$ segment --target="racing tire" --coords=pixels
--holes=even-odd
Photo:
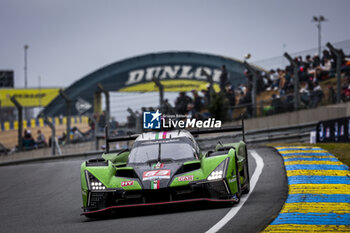
[[[240,200],[242,193],[241,186],[240,175],[238,169],[238,160],[237,155],[235,155],[235,159],[236,173],[237,186],[238,190],[235,194],[238,199],[239,200],[235,203],[237,204],[241,201]]]
[[[250,191],[250,180],[249,173],[248,158],[248,153],[246,148],[245,152],[246,150],[246,161],[244,167],[244,173],[246,177],[245,186],[244,190],[242,190],[243,195],[244,194],[248,194]]]

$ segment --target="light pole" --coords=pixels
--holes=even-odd
[[[25,45],[24,46],[24,87],[26,88],[28,87],[27,66],[27,51],[29,47],[27,44]],[[28,120],[29,116],[28,110],[29,109],[25,108],[24,109],[25,120]]]
[[[320,59],[321,57],[321,23],[327,21],[327,19],[325,19],[325,17],[321,15],[322,16],[316,17],[318,16],[313,16],[312,22],[316,22],[317,23],[316,26],[318,30],[318,52]]]
[[[25,78],[24,83],[25,88],[27,88],[28,85],[27,80],[27,51],[29,47],[28,45],[24,45],[24,80]]]

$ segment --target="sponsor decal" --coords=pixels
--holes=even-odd
[[[193,175],[189,175],[191,176],[182,176],[178,177],[178,181],[193,181],[193,177],[194,179]]]
[[[346,127],[343,125],[341,125],[340,130],[340,136],[344,136],[345,132],[344,128]]]
[[[338,122],[335,122],[334,127],[334,133],[335,141],[338,141],[339,132],[338,131]]]
[[[130,186],[134,185],[134,181],[122,181],[121,184],[122,187],[129,186]]]
[[[319,137],[320,141],[323,141],[324,139],[324,127],[322,123],[321,123],[319,127]]]
[[[151,189],[155,190],[160,188],[160,180],[155,180],[151,181]]]
[[[174,80],[161,80],[161,84],[163,85],[165,93],[166,92],[179,92],[183,91],[187,92],[192,90],[196,90],[199,91],[205,89],[207,89],[208,82],[203,80],[186,80],[182,79],[180,80],[176,79]],[[118,90],[120,92],[158,92],[159,90],[158,86],[154,85],[154,82],[143,82],[141,83],[137,83],[137,84],[124,87]],[[220,88],[218,83],[213,83],[213,87],[216,92],[220,92]]]
[[[233,176],[232,178],[227,181],[230,183],[232,183],[236,181],[236,179],[237,181],[236,176]]]
[[[171,170],[152,170],[150,171],[145,171],[143,174],[143,180],[148,180],[165,179],[169,179],[170,177]]]
[[[153,164],[152,167],[154,169],[159,169],[164,167],[164,163],[162,163],[158,162],[157,164]]]
[[[59,89],[57,88],[53,88],[51,89],[47,88],[39,89],[30,88],[26,89],[1,89],[0,91],[0,95],[1,107],[14,107],[14,105],[10,99],[11,97],[15,97],[18,102],[24,107],[46,107],[59,93]]]
[[[220,80],[221,70],[203,66],[196,67],[189,65],[167,65],[161,66],[148,67],[144,69],[139,69],[130,71],[128,75],[128,79],[125,84],[127,86],[134,85],[146,81],[152,81],[153,78],[156,78],[160,80],[168,79],[169,80],[179,79],[192,80],[202,80],[206,82],[207,78],[206,74],[212,77],[214,82],[219,82]]]
[[[80,114],[82,114],[89,110],[92,106],[90,103],[80,97],[78,97],[77,99],[77,103],[76,101],[75,106],[77,110]]]
[[[161,127],[161,112],[160,114],[158,109],[156,112],[144,112],[143,115],[143,128],[146,129],[160,129]]]
[[[328,126],[326,129],[326,138],[329,138],[330,136],[330,128]]]

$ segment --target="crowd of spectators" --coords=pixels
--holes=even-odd
[[[39,129],[37,132],[37,136],[36,141],[33,137],[30,130],[29,129],[25,129],[24,132],[22,139],[22,145],[23,149],[27,150],[40,148],[47,147],[48,145],[46,141],[45,135]]]
[[[294,58],[295,63],[298,65],[299,89],[301,103],[303,108],[314,108],[320,105],[321,101],[325,96],[326,90],[321,88],[320,83],[321,82],[335,76],[336,56],[327,50],[323,50],[321,58],[316,53],[314,56],[308,55],[304,59],[300,56]],[[277,91],[277,94],[273,94],[271,97],[271,105],[265,108],[265,114],[276,113],[291,110],[293,109],[294,97],[293,93],[294,89],[294,67],[290,65],[285,67],[285,69],[271,69],[268,73],[262,72],[258,77],[257,94],[263,91]],[[341,61],[341,72],[346,76],[346,81],[342,88],[341,96],[343,101],[350,100],[349,74],[349,62],[345,61],[345,54]],[[336,101],[336,93],[332,84],[328,88],[328,103],[333,105]],[[245,73],[248,81],[247,89],[252,90],[252,75],[246,69]]]
[[[179,95],[175,101],[174,109],[177,114],[186,115],[190,118],[194,118],[204,120],[210,117],[215,117],[216,119],[227,120],[232,120],[232,111],[236,103],[236,95],[233,87],[229,81],[227,71],[225,65],[221,66],[220,84],[220,92],[215,92],[212,84],[207,84],[206,89],[202,89],[199,93],[197,90],[192,90],[191,93],[192,96],[188,96],[185,92],[180,92]]]
[[[334,85],[329,85],[328,90],[324,90],[319,83],[335,76],[336,56],[327,50],[324,50],[321,56],[315,55],[306,55],[304,59],[300,56],[294,58],[295,63],[298,65],[299,89],[301,108],[315,108],[319,106],[327,93],[328,96],[326,100],[330,104],[336,103],[336,93]],[[259,73],[257,83],[257,94],[264,92],[273,92],[267,106],[261,108],[261,113],[266,115],[294,110],[294,68],[291,64],[282,69],[272,69],[268,72],[263,72]],[[220,94],[224,96],[224,102],[228,103],[227,112],[227,119],[232,120],[232,113],[235,107],[241,108],[245,108],[245,112],[248,117],[251,117],[253,112],[252,100],[253,80],[253,74],[247,70],[243,71],[247,79],[246,83],[239,85],[235,90],[229,81],[226,67],[222,65],[222,73],[220,77]],[[199,118],[203,118],[203,107],[210,110],[210,98],[213,94],[210,94],[210,87],[201,91],[201,95],[195,90],[192,91],[192,96],[188,96],[185,92],[181,92],[175,102],[175,109],[178,114],[187,114]],[[347,62],[344,55],[341,61],[341,70],[345,77],[345,82],[343,81],[341,97],[342,101],[350,101],[350,62]],[[213,113],[209,110],[208,116]]]
[[[172,107],[166,99],[163,108],[163,113],[168,114],[175,114],[185,115],[190,118],[205,119],[212,117],[223,120],[233,120],[233,109],[244,109],[247,117],[253,117],[252,95],[253,87],[253,74],[246,70],[244,71],[247,81],[235,88],[230,82],[225,65],[221,67],[221,74],[219,80],[220,91],[215,92],[212,84],[208,84],[206,88],[201,91],[193,90],[189,94],[185,92],[180,92]],[[319,106],[324,98],[328,96],[326,100],[329,104],[336,104],[336,92],[334,84],[330,84],[327,91],[321,87],[320,83],[335,76],[336,60],[336,56],[327,50],[323,50],[321,57],[316,54],[313,56],[307,54],[304,58],[300,56],[294,58],[294,62],[298,65],[299,91],[301,108],[315,108]],[[265,99],[259,106],[255,106],[261,114],[266,115],[290,111],[294,110],[294,68],[291,64],[282,69],[272,69],[268,72],[264,72],[258,73],[257,86],[256,91],[258,95],[263,92],[271,98],[267,101],[265,97]],[[342,75],[345,75],[345,83],[343,80],[341,97],[342,101],[350,101],[350,62],[346,60],[345,54],[341,61],[341,67]],[[220,111],[225,112],[224,116],[217,113]]]

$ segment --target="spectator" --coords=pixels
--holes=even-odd
[[[319,56],[316,54],[315,54],[312,60],[313,60],[313,62],[312,67],[315,68],[320,66],[321,64],[321,62]]]
[[[278,89],[282,95],[284,94],[284,90],[286,83],[285,74],[284,70],[279,70],[278,75],[279,81],[279,85]]]
[[[343,84],[342,88],[341,99],[345,102],[350,100],[350,78],[348,77],[347,77],[344,84]]]
[[[294,95],[292,90],[288,90],[287,93],[286,98],[285,96],[284,107],[284,111],[292,111],[294,108]]]
[[[99,132],[103,132],[106,125],[106,111],[103,111],[101,115],[99,117],[98,124],[98,128]]]
[[[329,85],[328,90],[328,102],[331,104],[335,104],[336,102],[336,95],[333,85]]]
[[[180,114],[186,114],[187,112],[187,107],[189,103],[192,103],[192,99],[191,98],[187,96],[185,92],[180,92],[178,97],[175,102],[175,107],[176,111]]]
[[[311,103],[310,107],[312,108],[316,108],[318,106],[321,101],[324,94],[323,95],[323,91],[321,87],[317,81],[315,82],[314,83],[314,87],[312,92],[311,93]]]
[[[199,96],[197,91],[196,90],[192,90],[193,98],[193,102],[194,108],[196,112],[200,112],[202,108],[203,102],[202,98]]]
[[[93,131],[94,133],[95,127],[95,123],[94,122],[96,121],[97,117],[96,113],[94,113],[93,116],[88,118],[88,124],[90,127],[91,131]]]
[[[273,90],[277,90],[279,86],[279,81],[280,81],[278,73],[279,73],[280,69],[279,70],[278,68],[276,73],[274,69],[270,70],[270,79],[272,84],[271,84],[270,88],[267,88],[267,91]]]
[[[246,110],[247,116],[248,118],[252,117],[253,109],[252,110],[252,105],[251,90],[248,88],[244,89],[246,90],[243,94],[240,99],[240,103],[238,104],[245,105],[246,105]]]
[[[310,55],[307,55],[305,60],[303,64],[304,64],[304,67],[307,72],[308,72],[308,70],[313,68],[313,61]]]
[[[45,135],[40,131],[42,130],[38,130],[37,133],[37,137],[36,142],[39,148],[40,147],[46,147],[47,145],[47,141],[46,143]]]
[[[315,70],[313,78],[313,80],[318,82],[322,80],[322,71],[321,67],[317,67]]]
[[[310,94],[309,90],[308,85],[306,82],[302,82],[301,84],[301,88],[299,92],[300,94],[300,99],[302,103],[306,106],[308,106],[310,101]]]
[[[322,53],[321,65],[324,66],[325,66],[325,64],[326,62],[331,60],[331,56],[328,50],[323,50]]]
[[[235,94],[231,85],[229,84],[225,86],[226,90],[226,96],[228,100],[229,104],[228,113],[228,119],[230,120],[234,119],[232,117],[233,110],[235,106],[236,102],[236,99]]]
[[[275,94],[273,94],[272,97],[271,105],[274,113],[279,113],[283,112],[283,107],[284,105],[280,98],[281,97]]]
[[[78,142],[83,140],[84,139],[83,135],[79,130],[77,127],[73,127],[71,130],[72,137],[72,141],[74,142]]]
[[[244,75],[246,76],[247,80],[247,88],[250,90],[252,90],[253,84],[253,77],[251,73],[246,69],[244,71]]]
[[[165,99],[164,104],[163,111],[162,113],[167,115],[168,114],[175,114],[175,110],[174,109],[169,102],[168,99]]]
[[[269,77],[268,76],[265,72],[261,72],[261,76],[263,88],[263,90],[267,90],[265,89],[271,84],[270,81]]]
[[[66,132],[62,132],[62,136],[59,136],[58,139],[59,144],[60,144],[64,145],[66,141],[66,136],[67,138]]]
[[[187,116],[189,119],[196,118],[196,114],[197,112],[195,108],[194,109],[194,104],[190,103],[187,105]]]
[[[222,65],[221,70],[222,71],[220,77],[220,90],[223,91],[225,90],[225,85],[227,84],[228,80],[228,74],[226,68],[226,66],[224,65]]]
[[[31,131],[26,129],[25,131],[24,129],[24,136],[22,140],[22,144],[23,148],[27,150],[36,148],[36,144],[31,134]]]
[[[323,61],[323,63],[321,67],[322,69],[322,71],[328,72],[330,71],[332,67],[331,60],[327,58],[324,58]]]
[[[203,89],[202,91],[201,89],[201,92],[203,96],[202,98],[203,106],[209,106],[209,102],[210,104],[209,99],[210,99],[209,92],[207,90]]]

